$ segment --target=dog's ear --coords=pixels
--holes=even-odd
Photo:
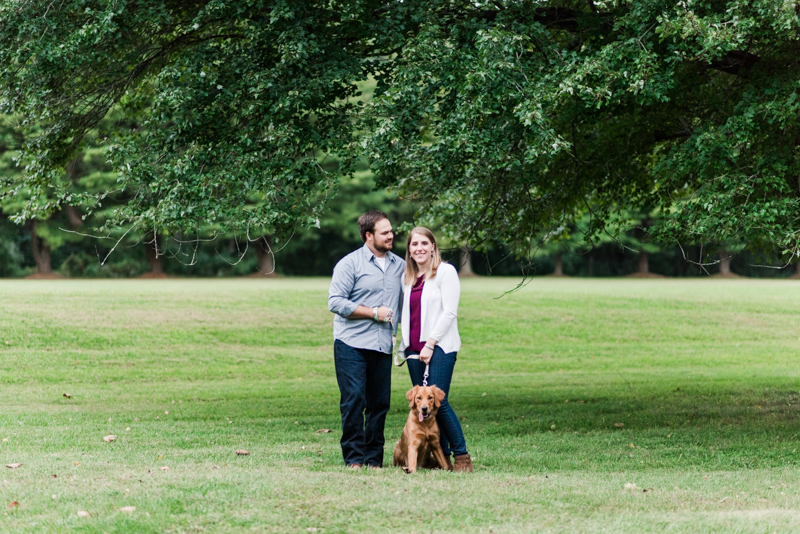
[[[441,405],[442,401],[444,400],[446,395],[444,391],[436,386],[433,386],[432,388],[437,405]]]
[[[409,402],[409,407],[413,407],[415,402],[415,397],[419,388],[419,386],[415,386],[407,392],[406,397]]]

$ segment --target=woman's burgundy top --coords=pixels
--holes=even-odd
[[[421,275],[416,281],[412,288],[410,299],[410,334],[409,347],[412,351],[419,352],[424,348],[426,341],[420,341],[421,329],[421,298],[424,285],[424,275]]]

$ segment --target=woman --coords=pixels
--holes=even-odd
[[[473,467],[459,420],[449,403],[449,390],[458,351],[461,345],[456,319],[460,293],[460,284],[457,271],[452,265],[442,261],[435,238],[430,230],[417,226],[409,234],[407,245],[405,274],[403,282],[402,339],[400,350],[405,350],[411,379],[414,385],[422,385],[426,365],[429,365],[428,385],[436,385],[445,392],[446,396],[440,407],[436,418],[441,432],[441,444],[448,466],[456,471],[473,472]],[[450,460],[451,451],[454,457],[454,467]],[[418,353],[419,359],[412,358]]]

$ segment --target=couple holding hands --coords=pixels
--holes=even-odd
[[[328,301],[330,311],[334,312],[334,354],[337,379],[341,395],[342,436],[341,443],[345,465],[352,468],[369,467],[380,468],[383,464],[385,418],[390,406],[393,341],[399,319],[402,335],[400,349],[407,359],[411,381],[414,386],[422,386],[425,369],[429,368],[428,383],[441,389],[446,394],[435,415],[440,431],[442,448],[448,468],[452,465],[450,459],[453,454],[455,471],[472,472],[473,468],[459,420],[448,401],[450,385],[460,343],[456,318],[460,294],[460,284],[456,268],[442,260],[433,234],[426,228],[416,227],[409,234],[405,261],[391,251],[394,235],[387,215],[379,211],[369,211],[357,219],[364,246],[341,259],[334,269]]]

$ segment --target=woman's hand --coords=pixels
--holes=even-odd
[[[427,365],[429,364],[431,359],[433,355],[433,350],[427,345],[420,351],[419,358],[421,362]]]

